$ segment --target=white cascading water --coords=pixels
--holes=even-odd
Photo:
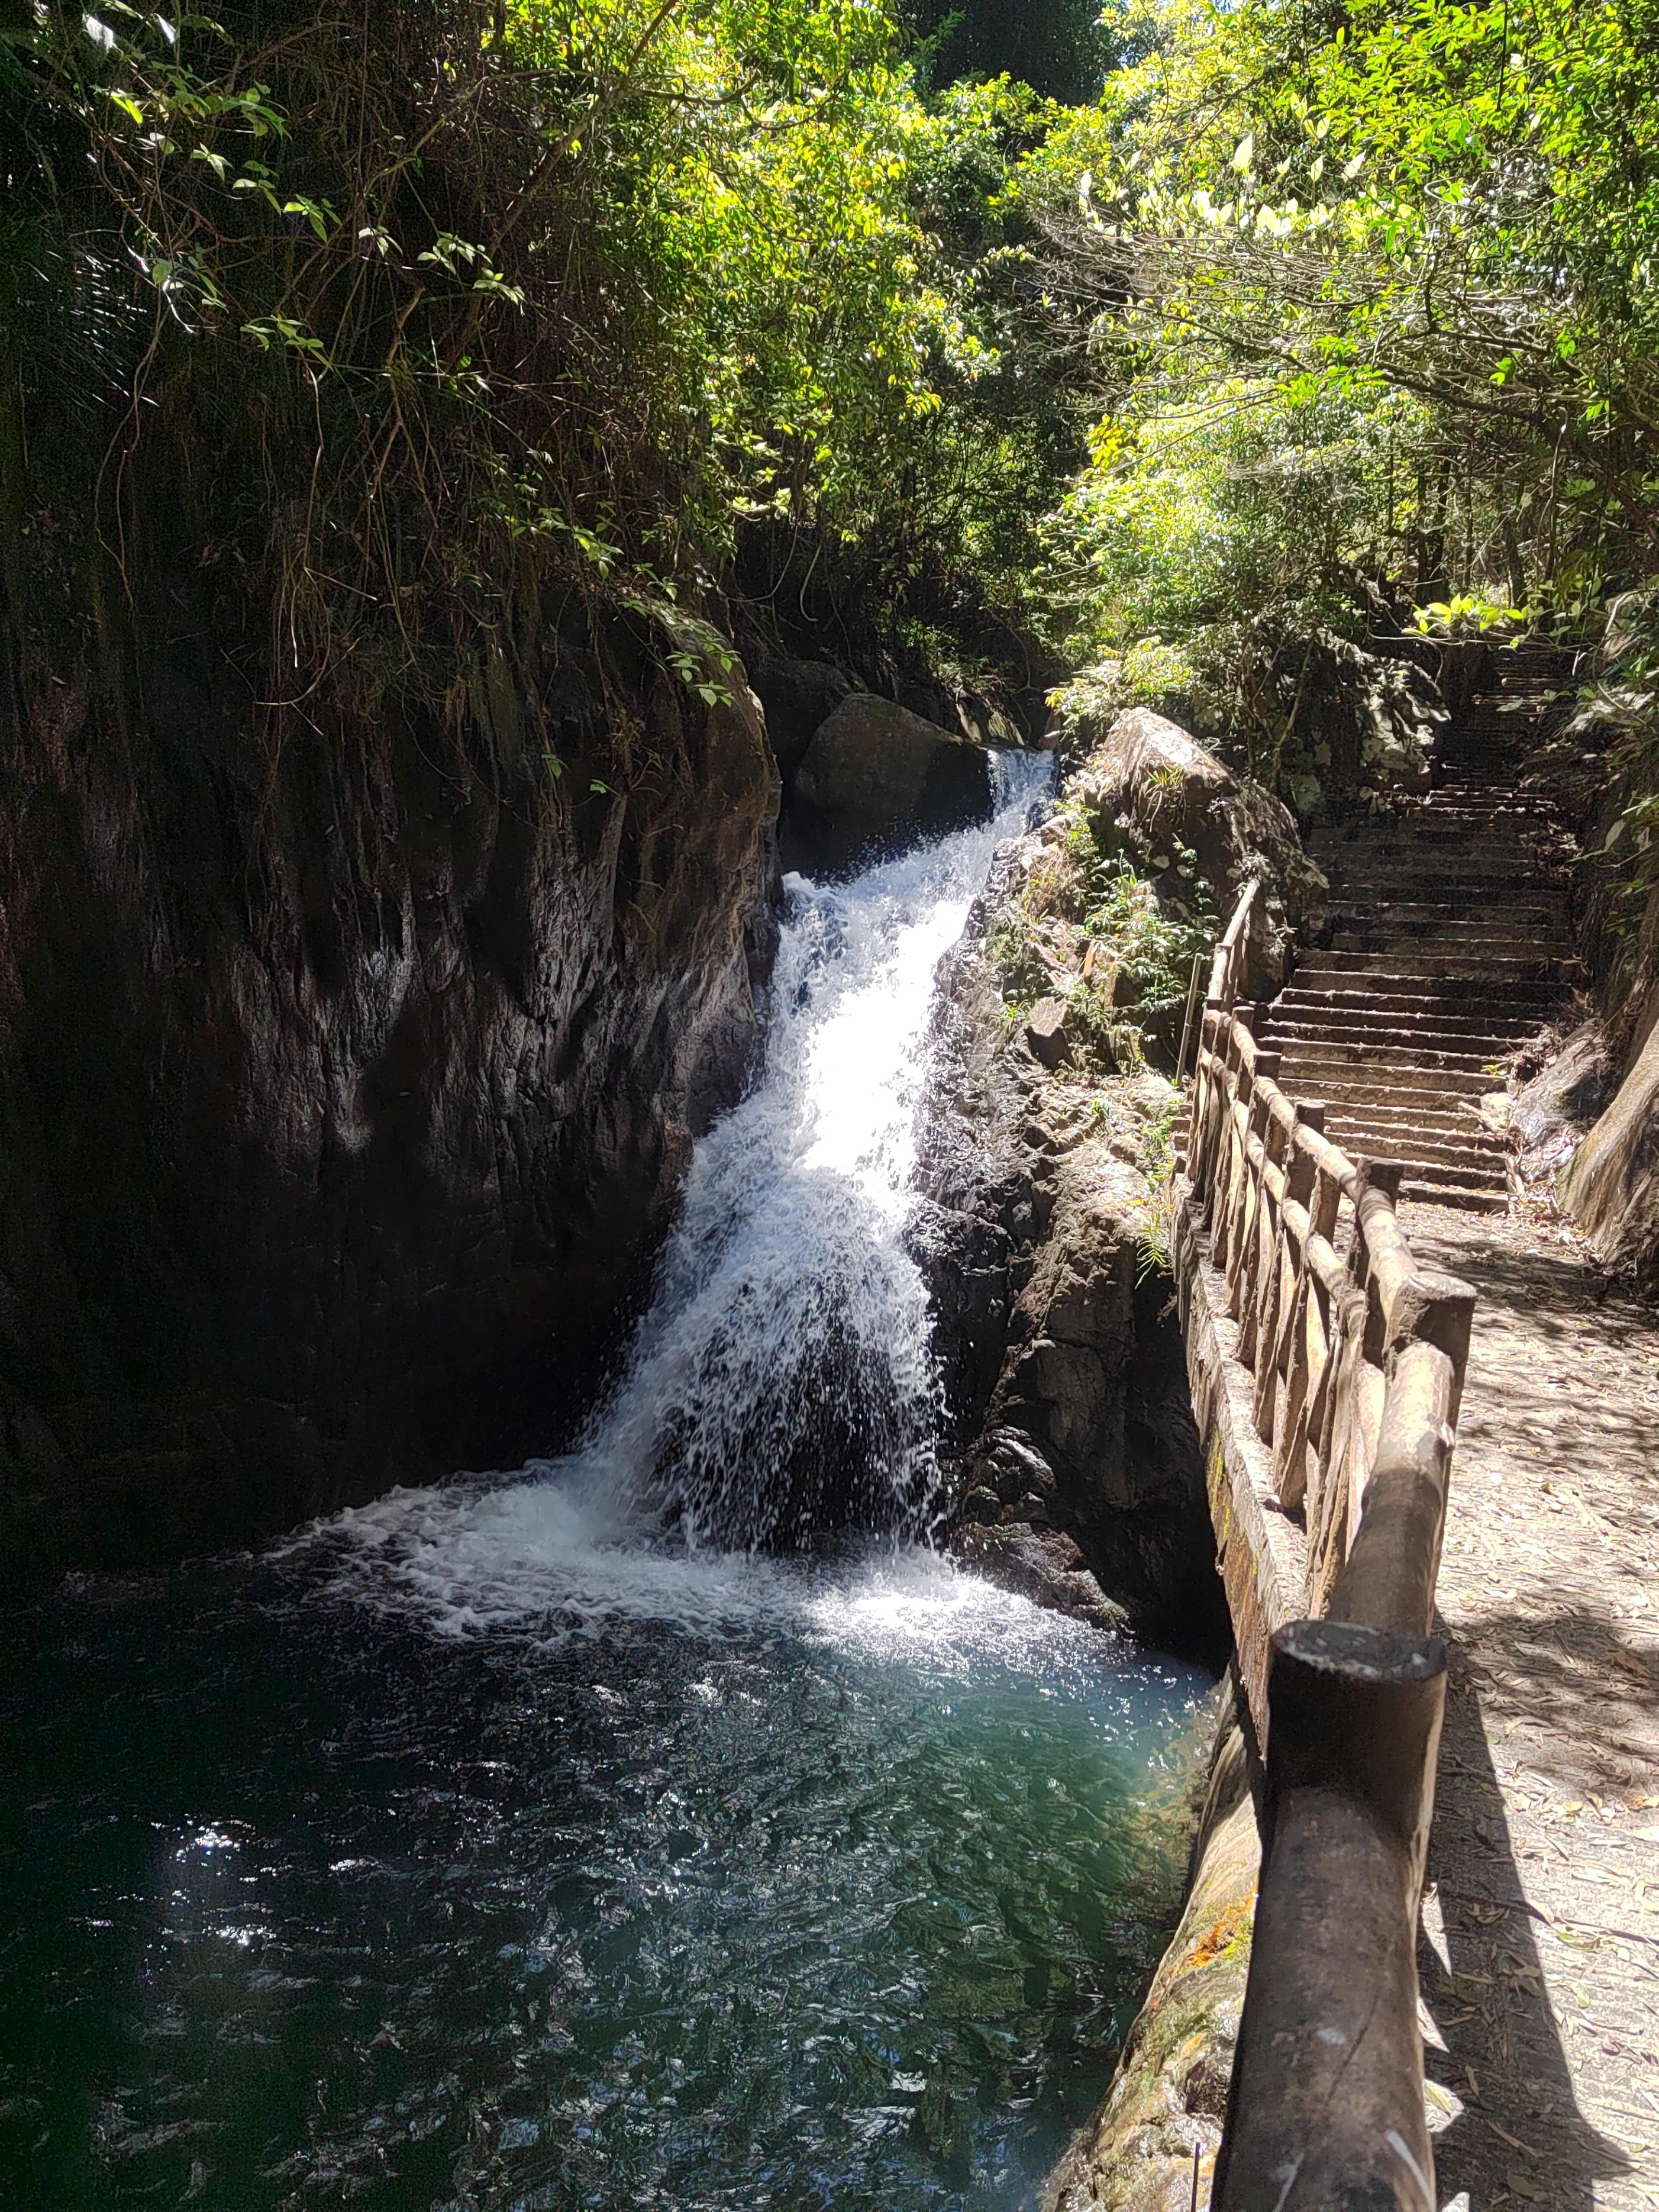
[[[621,1615],[726,1618],[776,1594],[776,1572],[753,1554],[831,1525],[921,1534],[935,1480],[939,1395],[925,1284],[903,1242],[913,1190],[928,1018],[938,962],[960,934],[999,845],[1023,828],[1050,771],[1046,757],[999,757],[999,799],[993,819],[878,865],[843,885],[788,878],[763,1080],[697,1146],[652,1302],[619,1375],[569,1458],[535,1464],[509,1486],[461,1482],[438,1492],[404,1491],[331,1525],[350,1540],[354,1574],[367,1565],[454,1632],[538,1615],[592,1626]]]

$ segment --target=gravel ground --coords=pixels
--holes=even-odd
[[[1452,1668],[1420,1960],[1441,2206],[1467,2212],[1538,2204],[1560,2212],[1659,2206],[1659,1314],[1604,1280],[1567,1231],[1534,1205],[1525,1220],[1406,1206],[1401,1218],[1419,1255],[1471,1280],[1480,1295],[1438,1589]]]

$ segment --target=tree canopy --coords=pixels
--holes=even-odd
[[[1275,720],[1297,639],[1358,637],[1379,610],[1576,621],[1648,584],[1655,562],[1656,256],[1659,244],[1656,0],[1169,0],[1096,14],[1092,3],[893,13],[878,0],[434,0],[348,9],[318,0],[239,0],[214,19],[38,3],[12,8],[0,40],[5,169],[0,292],[35,482],[64,497],[98,454],[99,496],[118,502],[137,456],[169,439],[191,529],[265,580],[294,680],[418,654],[432,629],[504,620],[511,576],[552,574],[700,605],[746,521],[773,515],[858,548],[893,620],[943,619],[955,599],[996,606],[1055,666],[1109,663],[1130,690],[1200,683],[1250,744]]]

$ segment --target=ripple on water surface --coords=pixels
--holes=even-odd
[[[200,2210],[353,2203],[398,2212],[836,2207],[849,2212],[1014,2203],[1098,2092],[1175,1908],[1185,1852],[1182,1796],[1201,1678],[989,1589],[921,1553],[799,1565],[679,1558],[612,1541],[551,1484],[394,1499],[277,1563],[69,1595],[10,1626],[0,2027],[0,2200],[54,2212],[187,2201]]]

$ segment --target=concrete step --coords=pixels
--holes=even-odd
[[[1285,1034],[1343,1033],[1367,1038],[1388,1033],[1405,1040],[1466,1037],[1474,1044],[1486,1038],[1512,1042],[1530,1034],[1534,1026],[1522,1016],[1507,1018],[1480,1008],[1477,1001],[1468,1001],[1459,1009],[1428,1004],[1380,1005],[1368,994],[1336,994],[1332,1001],[1281,999],[1273,1001],[1258,1024],[1257,1036],[1264,1035],[1262,1024],[1270,1024]]]
[[[1322,1101],[1333,1109],[1355,1110],[1374,1106],[1381,1110],[1443,1122],[1447,1127],[1460,1129],[1474,1125],[1475,1103],[1492,1085],[1488,1079],[1480,1079],[1486,1088],[1442,1089],[1438,1078],[1431,1075],[1414,1082],[1407,1076],[1391,1079],[1385,1088],[1379,1088],[1375,1073],[1348,1067],[1287,1071],[1280,1085],[1304,1101]]]
[[[1553,828],[1559,821],[1559,809],[1549,799],[1510,787],[1500,790],[1449,781],[1425,797],[1412,815],[1401,818],[1413,824],[1437,825],[1447,821],[1521,830]]]
[[[1344,939],[1386,937],[1396,940],[1407,950],[1425,945],[1433,948],[1465,946],[1483,955],[1495,947],[1503,957],[1566,957],[1571,939],[1564,922],[1557,920],[1510,921],[1503,917],[1476,925],[1455,914],[1410,915],[1393,907],[1355,900],[1334,904],[1322,950],[1344,951],[1358,949],[1343,943]]]
[[[1409,1127],[1390,1127],[1357,1123],[1352,1126],[1328,1116],[1326,1134],[1344,1150],[1374,1157],[1406,1159],[1472,1170],[1478,1168],[1504,1176],[1508,1154],[1496,1144],[1488,1150],[1468,1145],[1448,1135]]]
[[[1431,866],[1409,854],[1395,861],[1374,860],[1363,868],[1328,862],[1326,871],[1334,899],[1383,901],[1438,909],[1458,908],[1471,920],[1492,911],[1503,913],[1538,909],[1553,916],[1559,909],[1568,887],[1563,878],[1541,867],[1531,855],[1519,855],[1489,878],[1480,878],[1451,857]]]
[[[1494,825],[1490,820],[1462,817],[1445,819],[1432,833],[1425,827],[1354,864],[1358,868],[1375,866],[1385,869],[1412,860],[1428,867],[1450,869],[1461,852],[1470,866],[1471,880],[1499,884],[1506,866],[1533,872],[1547,871],[1559,843],[1559,830],[1552,823]]]
[[[1449,939],[1444,937],[1379,927],[1375,929],[1340,929],[1334,934],[1332,949],[1394,958],[1410,957],[1447,973],[1490,974],[1504,964],[1516,962],[1532,966],[1563,961],[1568,957],[1564,945],[1508,936],[1479,939]]]
[[[1409,1177],[1403,1179],[1401,1188],[1401,1200],[1467,1211],[1495,1214],[1508,1211],[1508,1190],[1502,1193],[1474,1190]]]
[[[1532,890],[1522,896],[1515,896],[1516,876],[1511,872],[1505,890],[1484,890],[1450,872],[1443,882],[1432,881],[1416,870],[1399,883],[1333,880],[1330,905],[1339,915],[1370,921],[1398,917],[1400,927],[1439,927],[1461,935],[1531,927],[1530,916],[1545,933],[1559,932],[1565,921],[1565,899]]]
[[[1267,1018],[1277,1024],[1310,1029],[1328,1025],[1344,1030],[1357,1024],[1368,1030],[1382,1026],[1398,1028],[1402,1033],[1437,1032],[1523,1040],[1535,1034],[1539,1023],[1524,1012],[1495,1012],[1478,1008],[1479,1001],[1419,999],[1399,994],[1325,993],[1290,987],[1273,1002]]]
[[[1463,896],[1553,903],[1562,887],[1560,879],[1535,848],[1520,848],[1496,858],[1489,868],[1476,865],[1471,855],[1453,847],[1446,851],[1414,849],[1375,850],[1361,857],[1337,854],[1324,855],[1321,862],[1334,886],[1344,890],[1363,889],[1391,893],[1398,897],[1438,899]]]
[[[1415,920],[1396,910],[1395,905],[1367,899],[1364,906],[1351,912],[1339,911],[1338,929],[1388,929],[1405,938],[1428,937],[1449,944],[1501,944],[1517,938],[1524,941],[1565,939],[1565,928],[1553,919],[1536,930],[1511,925],[1507,916],[1488,916],[1478,910],[1445,911],[1450,902],[1434,902],[1431,910]]]
[[[1332,860],[1322,863],[1334,897],[1364,897],[1436,907],[1461,905],[1472,918],[1486,911],[1490,902],[1500,910],[1534,908],[1553,914],[1560,906],[1568,887],[1565,874],[1532,854],[1518,854],[1488,877],[1479,875],[1453,854],[1430,863],[1416,854],[1377,857],[1360,867]]]
[[[1430,881],[1413,872],[1397,881],[1345,876],[1332,881],[1333,901],[1363,902],[1378,910],[1408,918],[1522,922],[1531,916],[1545,926],[1555,925],[1562,919],[1563,896],[1537,886],[1516,887],[1512,878],[1504,888],[1474,894],[1462,879],[1449,875],[1443,882]]]
[[[1436,1079],[1447,1073],[1486,1077],[1507,1057],[1504,1053],[1467,1048],[1467,1042],[1437,1047],[1393,1041],[1316,1035],[1263,1041],[1265,1048],[1279,1053],[1285,1066],[1322,1064],[1334,1073],[1340,1070],[1362,1071],[1369,1076],[1414,1074]]]
[[[1342,1082],[1370,1085],[1374,1096],[1392,1097],[1409,1092],[1479,1097],[1497,1086],[1498,1078],[1489,1073],[1486,1063],[1448,1064],[1444,1059],[1423,1061],[1389,1059],[1343,1047],[1317,1048],[1297,1045],[1281,1056],[1280,1087],[1303,1097],[1329,1097],[1328,1085]]]
[[[1324,1095],[1329,1119],[1344,1124],[1419,1128],[1438,1139],[1502,1148],[1502,1141],[1486,1127],[1479,1112],[1479,1094],[1473,1099],[1464,1093],[1448,1095],[1429,1088],[1421,1097],[1395,1094]],[[1355,1093],[1362,1091],[1364,1086],[1353,1085]]]
[[[1412,946],[1409,959],[1399,951],[1339,946],[1316,955],[1323,971],[1362,975],[1409,975],[1440,983],[1451,979],[1502,983],[1507,988],[1512,982],[1551,982],[1564,991],[1583,976],[1582,963],[1574,957],[1528,954],[1448,959],[1432,949]]]
[[[1304,1064],[1310,1056],[1346,1060],[1348,1064],[1366,1068],[1443,1072],[1448,1066],[1483,1073],[1504,1068],[1515,1045],[1509,1040],[1488,1041],[1456,1036],[1424,1040],[1399,1037],[1379,1032],[1290,1031],[1272,1029],[1259,1038],[1265,1049],[1280,1054],[1285,1063]],[[1500,1080],[1492,1073],[1488,1088]]]
[[[1507,1173],[1501,1165],[1492,1168],[1466,1169],[1414,1158],[1403,1149],[1390,1153],[1375,1150],[1365,1156],[1381,1160],[1395,1160],[1405,1167],[1412,1179],[1471,1193],[1507,1194]]]
[[[1464,1032],[1416,1033],[1365,1027],[1285,1026],[1264,1024],[1258,1027],[1258,1041],[1263,1048],[1286,1059],[1348,1054],[1360,1065],[1424,1068],[1466,1066],[1478,1072],[1504,1068],[1520,1041]]]
[[[1289,988],[1308,994],[1346,999],[1358,994],[1379,1004],[1390,1000],[1443,1004],[1449,1008],[1468,1005],[1485,1006],[1493,1002],[1488,979],[1425,973],[1420,968],[1407,965],[1393,970],[1352,964],[1351,956],[1310,951],[1296,965]],[[1519,1011],[1556,1005],[1563,994],[1559,988],[1547,981],[1515,979],[1501,1002]]]
[[[1364,1102],[1352,1101],[1351,1118],[1327,1109],[1326,1134],[1346,1149],[1380,1149],[1392,1156],[1421,1157],[1465,1164],[1502,1163],[1508,1157],[1501,1146],[1472,1140],[1465,1128],[1448,1126],[1423,1126],[1416,1117],[1403,1115],[1397,1121],[1367,1109]]]

